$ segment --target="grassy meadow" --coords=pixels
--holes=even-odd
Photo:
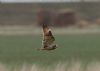
[[[100,62],[100,34],[96,33],[94,34],[67,34],[55,35],[56,41],[57,45],[58,43],[58,48],[56,50],[50,51],[41,51],[37,50],[41,47],[41,43],[42,37],[41,35],[22,35],[0,35],[0,69],[3,69],[1,71],[95,71],[99,71],[100,65],[99,60]],[[82,70],[79,69],[82,68]],[[90,68],[90,69],[90,70],[87,69]],[[94,69],[91,70],[91,69],[92,68]],[[5,70],[6,69],[8,70]]]

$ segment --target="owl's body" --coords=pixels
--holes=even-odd
[[[57,48],[57,46],[54,42],[55,40],[54,36],[53,36],[50,28],[45,24],[43,24],[43,35],[42,46],[41,50],[53,50]]]

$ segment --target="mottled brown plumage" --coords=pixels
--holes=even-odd
[[[57,48],[57,46],[54,42],[55,40],[54,36],[53,36],[50,28],[45,24],[43,24],[42,28],[43,26],[43,38],[41,50],[53,50]]]

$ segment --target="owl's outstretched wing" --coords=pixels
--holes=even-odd
[[[46,40],[50,41],[53,40],[51,41],[55,41],[55,39],[52,33],[50,28],[45,24],[43,24],[43,40],[44,40],[48,41]]]

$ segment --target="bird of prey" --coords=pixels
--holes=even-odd
[[[43,24],[42,26],[43,30],[43,34],[42,47],[39,49],[44,50],[53,50],[57,48],[57,45],[54,43],[55,39],[52,33],[50,28],[49,28],[47,24]]]

